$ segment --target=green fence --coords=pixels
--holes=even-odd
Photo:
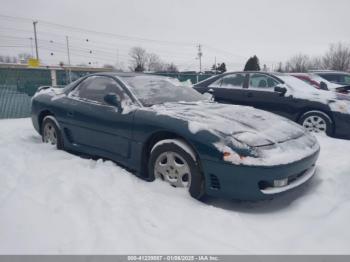
[[[38,87],[44,85],[52,85],[51,69],[13,68],[8,68],[0,68],[0,118],[21,118],[30,116],[31,97],[34,95]],[[69,74],[67,70],[59,70],[55,69],[57,86],[63,86],[69,83]],[[73,81],[87,74],[95,72],[96,71],[72,71],[71,76]]]
[[[47,69],[43,68],[39,69],[23,68],[12,68],[0,68],[0,119],[5,118],[21,118],[30,116],[31,97],[34,95],[38,87],[44,85],[52,85],[52,80],[51,69]],[[186,81],[190,80],[192,84],[212,76],[212,74],[197,74],[193,71],[188,73],[157,73],[158,75],[162,75],[177,78],[181,81]],[[55,69],[55,73],[57,86],[63,86],[69,83],[69,73],[67,70]],[[71,77],[73,81],[87,74],[96,72],[96,70],[92,71],[84,71],[80,70],[71,72]]]

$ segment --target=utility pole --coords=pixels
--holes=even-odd
[[[68,36],[66,36],[66,40],[67,52],[68,64],[69,68],[68,72],[69,76],[69,81],[72,82],[71,71],[71,65],[70,54],[69,45],[69,41]]]
[[[203,54],[202,51],[202,47],[200,43],[198,46],[198,53],[197,53],[199,61],[199,72],[202,72],[202,62],[201,58]]]
[[[31,54],[32,58],[34,57],[33,46],[33,38],[32,37],[28,38],[30,39],[31,50]]]
[[[216,55],[214,59],[215,75],[216,73],[217,75],[217,68],[216,59]]]
[[[119,69],[119,49],[117,49],[117,64],[116,62],[117,66],[118,71]]]
[[[33,21],[34,33],[35,44],[36,54],[36,59],[39,60],[38,46],[37,35],[36,26],[38,22],[39,21]]]

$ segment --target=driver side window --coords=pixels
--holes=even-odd
[[[251,74],[250,77],[249,84],[249,88],[267,89],[271,89],[278,85],[279,83],[278,81],[271,77],[267,75],[263,74]]]
[[[128,96],[115,80],[111,78],[102,76],[91,76],[81,82],[70,94],[70,96],[84,100],[106,105],[108,104],[104,100],[105,95],[109,93],[115,93],[123,100],[128,100],[131,102],[130,98]]]
[[[241,74],[240,73],[236,74],[233,74],[227,75],[213,83],[214,88],[215,87],[228,88],[243,88],[244,83],[245,79],[245,74]]]

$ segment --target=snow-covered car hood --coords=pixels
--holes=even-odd
[[[231,154],[225,161],[238,165],[242,164],[256,166],[271,166],[291,163],[310,156],[319,150],[319,146],[315,137],[307,132],[304,128],[287,119],[271,113],[246,106],[231,105],[205,102],[198,102],[196,103],[169,103],[153,106],[153,108],[159,115],[166,115],[187,121],[190,132],[196,134],[202,131],[210,132],[216,135],[219,139],[212,144],[217,150],[223,153],[227,152]],[[249,152],[247,155],[243,152]]]
[[[158,114],[163,114],[182,119],[187,121],[190,131],[194,134],[203,130],[212,132],[222,137],[229,136],[234,136],[238,141],[243,140],[247,145],[256,147],[275,143],[279,143],[302,136],[306,132],[303,128],[291,121],[277,115],[251,107],[245,106],[231,105],[207,102],[198,102],[194,103],[169,103],[153,106],[156,110]]]

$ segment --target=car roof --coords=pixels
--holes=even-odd
[[[144,73],[132,72],[97,72],[99,73],[94,73],[89,75],[102,75],[115,76],[119,77],[118,76],[122,77],[125,76],[133,76],[144,75],[148,75]]]
[[[115,77],[125,77],[142,76],[148,76],[159,77],[168,78],[172,76],[165,75],[161,75],[153,73],[149,73],[135,72],[99,72],[97,73],[89,74],[89,76],[98,75],[110,76]]]
[[[316,74],[320,73],[335,74],[350,74],[350,73],[341,71],[329,70],[309,70],[308,72],[312,73],[316,73]]]

